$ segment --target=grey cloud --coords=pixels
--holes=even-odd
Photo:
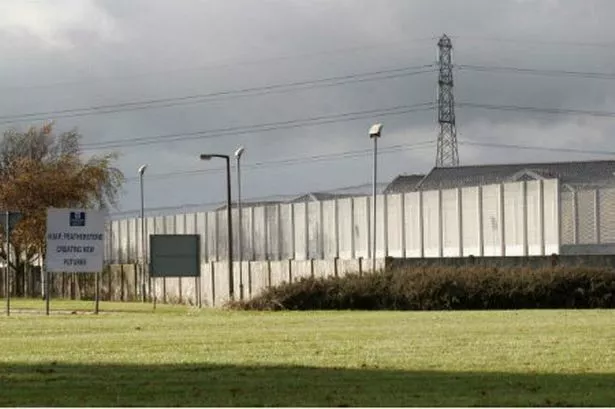
[[[24,39],[14,47],[2,46],[9,61],[0,63],[0,88],[23,84],[42,84],[99,77],[125,77],[49,88],[4,91],[0,106],[6,114],[52,110],[144,99],[178,96],[321,78],[436,62],[436,38],[445,32],[453,37],[455,63],[614,72],[615,58],[610,47],[556,45],[552,42],[609,42],[615,33],[609,18],[615,11],[615,4],[608,1],[464,1],[424,0],[278,1],[110,0],[96,3],[121,31],[123,41],[112,43],[75,33],[76,49],[50,52],[22,46],[33,40]],[[382,146],[412,143],[437,138],[436,112],[430,111],[329,124],[121,149],[120,165],[131,178],[140,164],[149,161],[148,202],[151,206],[169,206],[223,199],[223,174],[182,175],[172,179],[154,179],[153,174],[218,167],[223,163],[202,163],[196,156],[203,151],[231,152],[240,144],[246,145],[245,165],[281,159],[372,148],[365,131],[377,119],[386,123]],[[437,78],[436,72],[409,77],[242,98],[220,99],[201,104],[100,115],[58,119],[59,128],[79,127],[87,143],[257,124],[435,101]],[[462,71],[455,71],[455,96],[461,102],[604,110],[615,110],[611,97],[614,81]],[[614,126],[606,119],[491,111],[457,107],[459,139],[510,143],[606,149]],[[246,171],[244,187],[246,197],[331,188],[370,182],[372,162],[368,156]],[[461,144],[461,163],[577,158],[581,156],[556,152],[492,149]],[[397,173],[427,172],[434,162],[435,144],[429,148],[382,155],[381,180],[392,179]],[[135,183],[127,183],[122,208],[133,209],[139,204]],[[522,41],[484,41],[514,38]]]

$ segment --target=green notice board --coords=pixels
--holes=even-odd
[[[150,275],[153,277],[199,277],[201,272],[200,268],[201,264],[200,249],[200,235],[190,235],[192,234],[181,235],[169,234],[171,235],[150,235]]]

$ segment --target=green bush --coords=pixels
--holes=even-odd
[[[457,310],[567,308],[615,308],[615,271],[604,269],[576,268],[527,269],[517,268],[451,268],[447,267],[435,268],[431,267],[361,275],[351,274],[343,277],[307,278],[268,289],[251,300],[232,304],[230,308],[250,310]]]

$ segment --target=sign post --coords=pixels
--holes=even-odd
[[[6,304],[6,312],[7,316],[10,316],[11,286],[12,283],[10,271],[10,236],[11,232],[15,226],[22,218],[22,214],[18,212],[5,211],[4,218],[0,219],[0,226],[2,226],[5,236],[6,253],[5,260],[5,282]]]
[[[99,308],[99,274],[103,269],[105,220],[106,212],[86,209],[69,209],[47,208],[47,223],[46,274],[58,272],[81,273],[95,273],[96,286],[95,313],[98,314]],[[49,302],[50,294],[47,290],[47,313],[49,310]]]

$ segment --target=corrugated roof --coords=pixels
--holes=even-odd
[[[391,194],[402,193],[415,190],[417,186],[426,176],[422,174],[412,174],[410,175],[401,175],[397,177],[388,185],[384,191],[385,194]]]
[[[296,198],[291,200],[290,203],[299,203],[313,201],[323,201],[330,200],[347,198],[351,197],[364,196],[364,194],[360,193],[339,193],[317,192],[312,192],[300,196]]]
[[[402,176],[395,179],[387,189],[395,189],[397,193],[421,190],[432,190],[502,183],[523,180],[545,179],[558,178],[564,185],[577,186],[615,184],[615,161],[611,160],[595,161],[505,164],[498,165],[494,164],[467,166],[435,168],[422,179],[418,184],[413,186],[413,179],[409,178],[409,183],[405,184],[398,181]]]

